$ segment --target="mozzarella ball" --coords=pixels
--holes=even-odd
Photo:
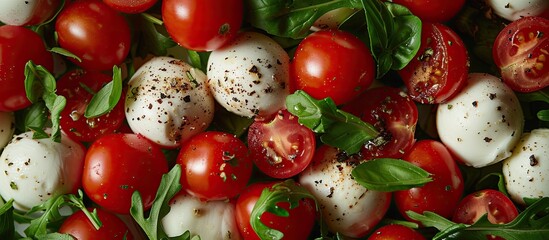
[[[178,147],[180,143],[205,130],[213,119],[215,102],[206,83],[207,79],[203,72],[178,59],[167,57],[154,57],[138,69],[128,83],[128,89],[125,102],[126,118],[130,127],[134,133],[143,135],[150,140],[164,147],[173,148]]]
[[[241,239],[234,215],[235,209],[234,203],[227,201],[204,201],[192,196],[184,194],[179,194],[170,201],[170,212],[160,221],[164,230],[169,237],[176,237],[188,230],[192,236],[200,236],[201,239],[215,239],[224,240]]]
[[[33,207],[42,203],[55,196],[70,193],[74,193],[80,187],[85,153],[85,149],[81,144],[74,141],[64,134],[61,137],[61,142],[54,142],[50,138],[40,139],[33,139],[33,132],[26,132],[14,137],[8,144],[0,156],[0,195],[5,199],[14,199],[14,208],[19,210],[26,211]]]
[[[496,163],[510,156],[513,148],[520,138],[523,130],[524,120],[520,104],[514,92],[498,78],[488,74],[473,73],[469,75],[467,86],[451,100],[438,106],[436,123],[438,134],[441,140],[457,158],[467,165],[479,168]]]
[[[12,138],[15,130],[15,117],[13,113],[9,112],[0,112],[0,150],[4,148]]]
[[[289,92],[288,86],[289,80],[289,57],[285,50],[272,39],[262,34],[253,32],[246,32],[241,34],[229,44],[211,53],[209,59],[207,72],[209,85],[217,102],[229,111],[241,116],[266,118],[285,106],[285,100]]]
[[[524,204],[523,198],[534,198],[549,197],[549,129],[536,129],[528,133],[523,134],[519,142],[514,149],[512,156],[504,160],[502,169],[506,185],[508,192],[513,200],[518,203]]]
[[[487,5],[491,7],[494,13],[499,16],[510,21],[514,21],[523,17],[532,16],[539,16],[545,12],[549,11],[549,1],[545,0],[486,0]]]

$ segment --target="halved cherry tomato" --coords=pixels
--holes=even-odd
[[[488,220],[494,224],[504,224],[513,221],[518,215],[518,210],[511,200],[501,192],[493,189],[487,189],[472,193],[463,198],[458,205],[451,220],[458,223],[473,224],[484,215],[487,214]]]
[[[80,210],[72,214],[64,221],[59,230],[60,233],[69,234],[76,239],[81,240],[106,239],[113,239],[111,240],[124,239],[129,240],[134,239],[128,227],[122,220],[112,213],[99,208],[96,209],[98,217],[102,224],[102,225],[97,231],[84,212]]]
[[[526,17],[517,20],[508,25],[500,32],[495,41],[492,51],[495,64],[500,68],[503,81],[515,91],[526,92],[533,92],[549,86],[549,65],[546,60],[549,56],[549,19],[541,17]]]
[[[249,128],[247,139],[253,161],[260,170],[267,175],[276,178],[288,178],[296,175],[304,170],[312,160],[316,144],[315,134],[308,128],[298,123],[298,119],[286,110],[280,110],[271,122],[258,121],[254,122]]]
[[[460,38],[453,30],[446,26],[441,24],[424,22],[422,26],[421,45],[417,54],[407,66],[399,72],[407,87],[410,95],[414,100],[423,103],[440,103],[449,99],[453,96],[465,85],[469,67],[469,63],[468,54],[464,44]]]
[[[399,239],[406,240],[424,240],[426,239],[423,235],[411,228],[402,225],[396,224],[389,224],[391,225],[386,225],[378,229],[373,233],[370,236],[367,240],[401,240]]]

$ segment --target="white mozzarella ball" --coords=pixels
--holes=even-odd
[[[374,228],[384,216],[389,206],[391,197],[391,193],[368,190],[356,182],[351,176],[354,165],[349,158],[342,162],[339,156],[339,151],[334,148],[324,146],[315,153],[315,158],[306,170],[300,174],[299,183],[310,191],[316,198],[320,206],[323,219],[327,226],[332,232],[336,232],[352,238],[359,238],[364,236]]]
[[[438,106],[436,123],[438,134],[441,140],[457,158],[467,165],[475,167],[482,167],[496,163],[510,156],[513,148],[519,140],[523,130],[524,120],[520,104],[514,92],[496,77],[488,74],[473,73],[469,75],[467,86],[451,100]]]
[[[538,16],[547,11],[549,11],[549,1],[545,0],[486,0],[486,2],[493,10],[495,14],[510,21],[514,21],[523,17],[532,16]]]
[[[33,139],[33,132],[26,132],[15,136],[6,147],[0,156],[0,195],[5,199],[14,199],[14,208],[20,210],[28,210],[34,206],[38,205],[55,196],[74,192],[79,188],[81,181],[85,152],[85,148],[79,143],[62,134],[60,143],[55,142],[48,138],[44,139]]]
[[[549,129],[535,129],[529,133],[525,133],[514,149],[512,156],[503,161],[503,173],[507,189],[512,199],[518,203],[524,204],[523,198],[534,198],[549,197]]]
[[[235,217],[235,204],[227,201],[202,201],[195,197],[185,194],[181,194],[174,197],[170,202],[170,211],[161,221],[164,230],[169,237],[176,237],[188,230],[192,236],[200,236],[201,239],[215,239],[224,240],[241,239]]]
[[[12,138],[15,130],[15,118],[13,113],[9,112],[0,112],[0,150],[4,148]]]
[[[283,48],[273,40],[263,34],[251,32],[240,33],[234,41],[218,50],[212,52],[209,58],[207,72],[209,85],[218,103],[231,112],[244,117],[268,117],[284,107],[286,97],[289,93],[288,85],[289,79],[289,56]]]
[[[213,119],[214,114],[215,102],[207,85],[207,77],[203,72],[178,59],[167,57],[154,57],[138,69],[128,83],[128,88],[125,105],[126,111],[126,118],[130,127],[134,133],[140,134],[160,145],[173,148],[179,146],[181,142],[205,130]]]

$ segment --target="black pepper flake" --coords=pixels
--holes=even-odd
[[[492,100],[496,98],[497,97],[496,93],[490,93],[489,95],[489,99]]]
[[[332,198],[333,196],[333,192],[334,194],[335,188],[334,187],[330,187],[330,194],[326,196],[329,198]]]
[[[183,99],[186,103],[191,102],[191,98],[190,95],[188,95],[183,98]]]
[[[530,164],[530,166],[534,166],[538,165],[539,162],[538,161],[536,157],[532,154],[529,158]]]
[[[472,105],[475,107],[478,107],[478,101],[474,101],[473,103],[472,101]]]
[[[484,141],[488,143],[492,141],[492,138],[486,137],[485,136]]]
[[[510,3],[508,3],[503,7],[506,8],[510,8]]]

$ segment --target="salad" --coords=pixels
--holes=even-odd
[[[544,239],[549,233],[549,72],[545,62],[549,54],[549,1],[543,0],[458,0],[454,1],[362,0],[134,0],[2,0],[0,8],[0,239],[397,239]]]

